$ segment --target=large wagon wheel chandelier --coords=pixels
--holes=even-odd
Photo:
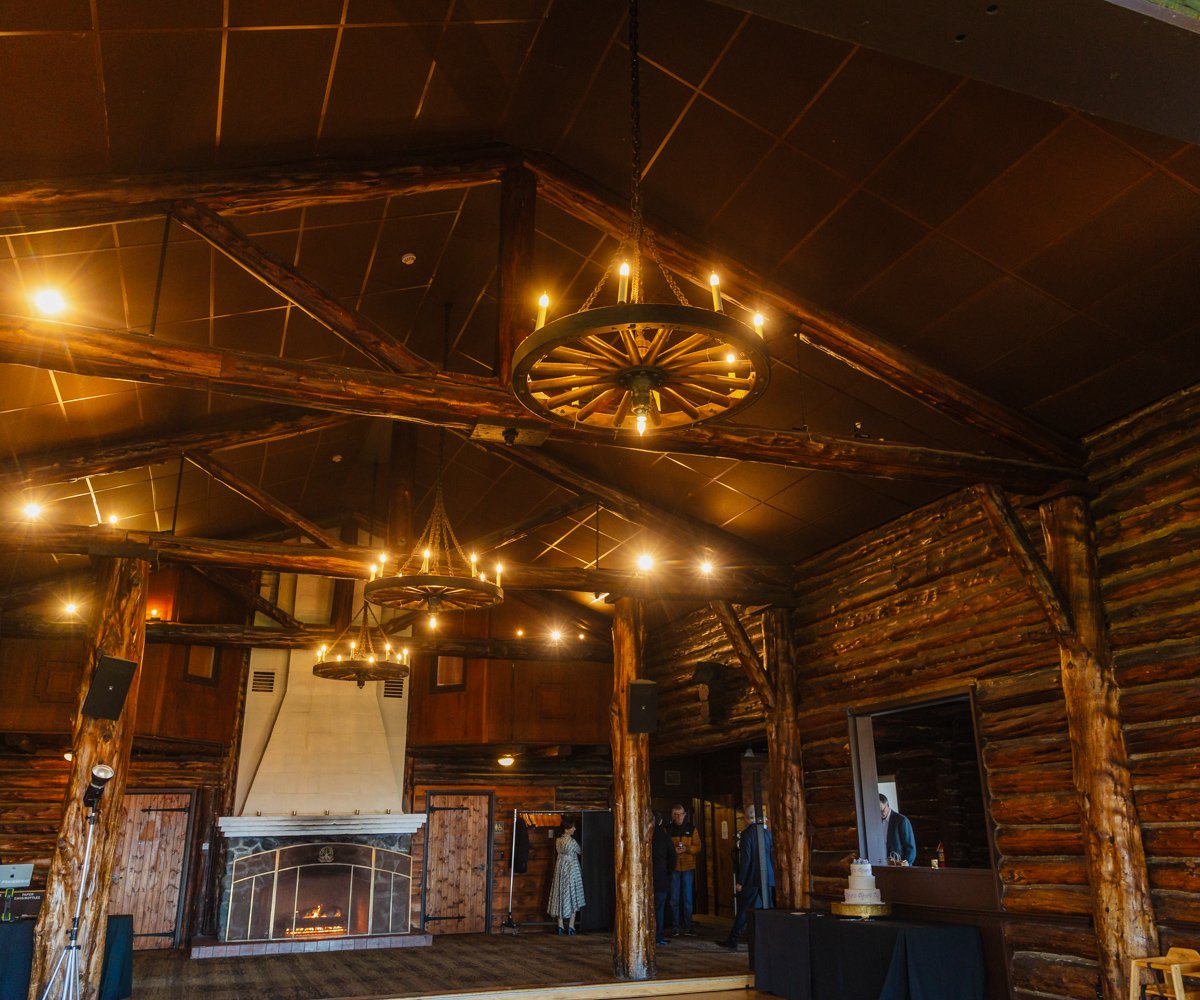
[[[464,553],[447,515],[442,486],[442,447],[439,442],[438,471],[432,512],[410,555],[391,576],[380,575],[367,583],[364,592],[365,599],[376,605],[428,612],[430,626],[436,627],[438,613],[483,609],[503,602],[501,566],[495,566],[495,582],[488,580],[485,572],[480,571],[474,553],[468,558]]]
[[[316,676],[327,679],[353,681],[361,688],[369,681],[384,681],[405,678],[409,675],[408,649],[400,647],[394,648],[382,627],[382,623],[365,600],[358,613],[331,644],[321,646],[313,671]]]
[[[661,260],[652,234],[645,229],[642,214],[640,100],[637,0],[631,0],[629,18],[632,172],[629,228],[611,265],[579,311],[547,323],[548,295],[541,296],[535,331],[520,344],[513,356],[513,388],[520,402],[539,416],[580,428],[602,431],[677,429],[729,416],[753,402],[767,388],[770,358],[762,338],[762,316],[755,315],[752,327],[725,313],[717,274],[710,276],[713,309],[693,307]],[[677,303],[643,302],[643,246],[676,297]],[[591,308],[614,268],[618,271],[617,304]]]

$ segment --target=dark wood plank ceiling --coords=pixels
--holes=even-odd
[[[644,0],[642,32],[645,188],[649,212],[773,281],[1074,437],[1199,378],[1200,155],[1196,147],[713,3]],[[179,171],[312,159],[387,158],[420,148],[489,140],[546,152],[618,193],[628,186],[628,60],[621,0],[310,0],[300,3],[45,0],[0,10],[0,56],[8,70],[0,117],[0,180]],[[495,358],[499,189],[488,186],[238,217],[240,228],[421,355],[460,373],[488,374]],[[557,445],[552,449],[599,478],[723,528],[780,558],[797,559],[945,492],[933,485],[708,459]],[[74,323],[147,333],[151,327],[164,225],[154,219],[20,236],[20,219],[0,215],[0,313],[29,315],[28,295],[45,284],[62,288]],[[170,226],[154,335],[168,339],[366,368],[371,362],[176,223]],[[0,365],[0,460],[18,463],[48,450],[188,427],[199,419],[258,407],[226,396]],[[784,317],[767,314],[773,386],[742,420],[757,426],[849,434],[1005,455],[1011,450],[801,343]],[[54,520],[88,525],[116,513],[125,527],[220,536],[270,528],[260,512],[194,467],[169,463],[6,495],[7,511],[34,497]],[[360,420],[300,437],[221,452],[224,463],[313,518],[385,514],[386,421]],[[565,502],[567,492],[472,446],[447,437],[447,496],[464,541]],[[616,247],[609,237],[545,203],[537,209],[535,284],[568,311],[589,294]],[[596,559],[595,512],[576,512],[508,547],[512,559],[585,566]],[[682,561],[695,555],[607,512],[601,516],[601,563],[628,564],[645,547]],[[420,433],[419,480],[428,492],[436,461],[436,433]],[[47,557],[6,560],[3,581],[49,572]],[[732,289],[738,301],[754,305],[754,289]]]

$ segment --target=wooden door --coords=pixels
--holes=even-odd
[[[424,925],[429,932],[439,934],[484,932],[489,930],[492,888],[491,855],[492,796],[490,792],[427,792],[426,853],[424,872]]]
[[[124,797],[110,892],[109,911],[113,914],[133,914],[134,949],[172,948],[178,945],[180,902],[184,890],[185,864],[192,797],[187,793],[127,793]]]
[[[711,854],[713,860],[714,880],[710,895],[712,901],[711,912],[719,916],[733,917],[735,910],[733,899],[736,857],[737,815],[732,807],[713,802],[712,807],[714,838]]]

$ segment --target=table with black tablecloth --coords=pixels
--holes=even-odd
[[[33,957],[34,933],[35,920],[23,920],[0,923],[0,1000],[27,1000]],[[127,915],[113,915],[108,918],[103,967],[99,996],[100,1000],[121,1000],[132,996],[133,919]],[[60,994],[62,981],[60,972],[58,981],[59,989],[54,990],[54,995]]]
[[[755,913],[754,962],[756,989],[794,1000],[984,1000],[988,994],[981,938],[977,928],[951,925],[923,925],[891,920],[862,921],[818,914],[796,914],[785,911],[767,910]]]

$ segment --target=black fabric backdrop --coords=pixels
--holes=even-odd
[[[33,955],[34,931],[35,920],[25,920],[0,924],[0,1000],[27,1000]],[[108,918],[103,969],[99,995],[100,1000],[121,1000],[132,996],[133,921],[130,915],[115,915]],[[61,992],[62,976],[60,972],[53,995],[57,996]]]
[[[614,923],[615,907],[614,840],[614,826],[612,812],[606,811],[586,811],[581,814],[580,828],[581,864],[586,903],[577,920],[577,926],[583,931],[611,929]]]

